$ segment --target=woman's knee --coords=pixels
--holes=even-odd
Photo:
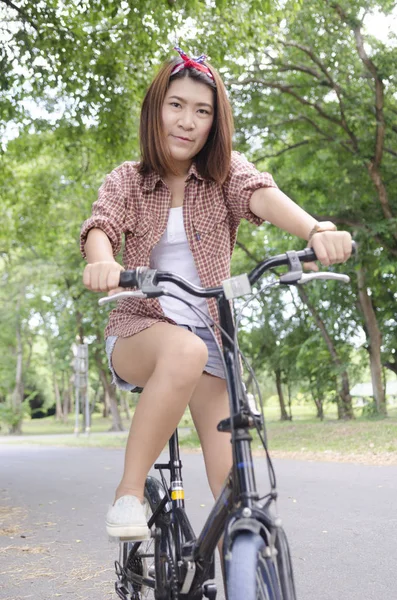
[[[164,348],[164,352],[160,355],[157,362],[155,371],[170,379],[176,385],[181,385],[188,384],[193,381],[197,381],[201,376],[208,360],[208,350],[206,344],[197,336],[190,332],[183,331],[183,335],[177,336]]]
[[[200,376],[208,359],[208,351],[206,345],[198,336],[187,330],[169,324],[159,323],[129,338],[119,338],[116,343],[112,358],[112,363],[117,375],[126,381],[144,387],[150,378],[155,374],[181,383],[189,382]]]

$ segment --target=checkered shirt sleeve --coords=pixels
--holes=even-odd
[[[109,239],[111,244],[114,256],[120,252],[124,230],[126,207],[126,201],[124,192],[122,168],[119,167],[106,176],[105,180],[98,192],[98,199],[93,203],[92,210],[92,216],[83,223],[80,236],[80,249],[85,258],[85,252],[84,248],[89,231],[94,228],[98,228],[105,232]]]
[[[238,152],[233,152],[232,155],[230,172],[227,179],[224,184],[225,200],[234,222],[237,226],[243,218],[256,225],[262,224],[263,220],[250,211],[250,199],[254,191],[260,188],[273,187],[278,188],[271,174],[264,172],[259,172],[256,167]]]

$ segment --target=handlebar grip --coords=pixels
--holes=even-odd
[[[137,270],[135,269],[131,269],[133,270],[123,271],[120,273],[120,277],[119,286],[123,288],[127,288],[138,287]]]
[[[302,256],[300,257],[300,261],[303,262],[312,262],[317,260],[317,257],[314,250],[311,248],[305,248],[302,252]]]
[[[301,262],[309,262],[316,261],[317,257],[313,248],[307,248],[303,251],[304,255],[300,258]],[[353,239],[352,241],[352,256],[356,255],[357,249],[357,244]]]

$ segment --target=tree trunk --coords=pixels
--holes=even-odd
[[[59,421],[63,420],[63,409],[61,399],[61,395],[57,377],[57,369],[55,363],[51,335],[51,330],[47,322],[47,318],[43,312],[39,312],[43,323],[45,340],[46,340],[48,357],[51,370],[56,410],[55,411],[55,418]]]
[[[106,397],[110,407],[110,411],[112,416],[112,424],[111,431],[124,431],[124,429],[118,405],[115,391],[115,387],[111,384],[108,373],[102,366],[100,358],[97,356],[95,356],[96,361],[104,391]]]
[[[311,381],[310,384],[312,395],[316,408],[317,412],[316,417],[322,421],[324,418],[323,400],[323,396],[316,381],[315,382]],[[312,384],[314,383],[315,385]]]
[[[57,379],[55,374],[53,371],[53,382],[55,398],[56,405],[56,409],[55,418],[60,421],[63,419],[63,412],[60,392]]]
[[[337,410],[337,414],[338,420],[340,420],[344,418],[344,408],[341,397],[340,396],[338,386],[338,378],[339,377],[335,376],[335,384],[336,396]]]
[[[103,413],[102,411],[103,418],[108,418],[111,411],[109,396],[106,392],[105,388],[103,388]]]
[[[343,415],[342,419],[343,418],[354,418],[352,402],[352,398],[350,394],[350,387],[348,375],[347,371],[344,369],[340,375],[341,381],[341,386],[339,390],[339,395],[341,403],[341,411]]]
[[[129,421],[131,420],[131,415],[128,403],[127,394],[128,396],[129,392],[122,392],[121,395],[121,406],[125,414],[126,419]]]
[[[370,358],[370,367],[373,392],[377,412],[382,415],[387,415],[386,399],[384,387],[382,381],[382,373],[381,350],[382,336],[378,326],[376,316],[371,297],[368,293],[365,278],[365,270],[361,265],[357,271],[358,293],[359,302],[364,319],[364,329],[367,336],[368,346],[368,350]]]
[[[66,373],[65,375],[67,384],[64,389],[63,402],[63,421],[67,424],[69,414],[73,413],[73,395],[74,375]]]
[[[325,325],[323,321],[313,305],[311,304],[305,291],[300,287],[298,287],[298,291],[301,298],[308,308],[320,331],[330,353],[332,360],[340,375],[341,383],[338,392],[340,399],[340,407],[338,403],[338,419],[353,419],[354,417],[349,382],[348,374],[338,355],[334,344],[326,329]]]
[[[12,407],[15,417],[14,421],[10,425],[10,433],[18,435],[22,433],[22,405],[24,397],[23,366],[23,349],[21,329],[21,317],[20,313],[21,295],[25,292],[22,289],[18,295],[16,307],[16,363],[15,386],[11,397]]]
[[[283,392],[282,388],[281,377],[281,372],[280,368],[275,370],[276,380],[276,385],[279,399],[280,407],[280,420],[284,421],[285,420],[289,420],[289,418],[286,410]]]
[[[62,400],[63,404],[62,409],[62,419],[64,423],[67,423],[68,419],[68,415],[69,415],[71,411],[70,394],[69,386],[64,388],[62,395]]]
[[[288,383],[288,402],[289,420],[291,421],[293,420],[292,411],[292,403],[291,386],[289,382]]]
[[[319,398],[317,394],[314,400],[316,405],[316,408],[317,412],[316,417],[322,421],[323,421],[324,417],[324,413],[323,404],[322,400]]]
[[[323,405],[321,400],[320,400],[316,391],[312,389],[311,392],[312,398],[314,403],[316,407],[316,418],[323,420],[324,416]]]

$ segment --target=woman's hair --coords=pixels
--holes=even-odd
[[[204,63],[211,71],[213,79],[206,74],[194,68],[185,68],[173,75],[171,73],[175,66],[181,62],[178,57],[164,63],[148,89],[142,105],[140,124],[140,136],[141,158],[139,172],[145,174],[155,171],[163,175],[169,173],[177,174],[173,160],[166,143],[162,122],[162,108],[167,91],[172,81],[185,77],[189,77],[212,88],[214,99],[214,120],[207,141],[195,158],[196,167],[202,177],[221,183],[225,181],[229,173],[232,149],[233,119],[231,108],[223,82],[215,69]]]

